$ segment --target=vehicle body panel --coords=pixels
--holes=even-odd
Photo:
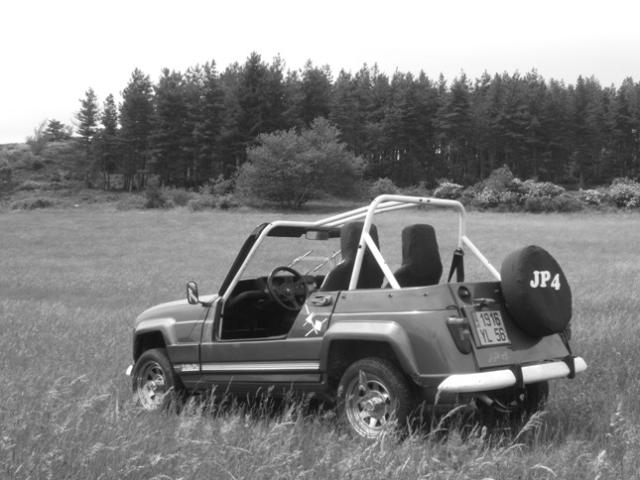
[[[446,397],[494,386],[564,376],[566,364],[569,377],[587,367],[585,361],[572,361],[567,339],[557,334],[537,338],[525,334],[512,319],[501,292],[500,275],[466,235],[464,206],[455,201],[430,198],[382,195],[367,206],[312,222],[277,221],[259,225],[244,242],[217,294],[201,298],[195,306],[185,301],[170,302],[148,309],[137,318],[134,328],[134,362],[144,347],[165,348],[173,368],[189,390],[213,387],[233,392],[254,392],[271,389],[309,391],[330,395],[337,375],[345,368],[339,362],[353,361],[361,344],[383,349],[428,401],[434,401],[439,390]],[[420,209],[430,205],[451,208],[458,214],[457,249],[469,249],[493,277],[492,281],[446,283],[417,287],[401,287],[374,240],[371,232],[374,215],[415,207]],[[306,300],[293,313],[279,307],[268,287],[273,278],[265,270],[258,278],[247,274],[265,242],[280,238],[299,239],[309,236],[310,245],[320,238],[335,239],[341,225],[364,219],[356,256],[348,287],[335,291],[321,291],[325,274],[320,272],[334,263],[335,254],[297,253],[289,264],[298,267],[306,261],[315,261],[319,264],[296,279],[278,279],[280,285],[305,281]],[[491,312],[503,321],[509,343],[482,346],[475,323],[479,312]],[[371,252],[384,274],[385,284],[373,289],[356,289],[366,249]],[[269,330],[274,322],[284,323],[285,328]],[[346,345],[349,351],[336,353],[336,346]],[[275,335],[260,334],[261,329]],[[371,347],[362,350],[372,355]]]

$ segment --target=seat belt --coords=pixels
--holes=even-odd
[[[453,276],[454,272],[456,273],[456,282],[464,282],[465,273],[464,272],[464,251],[460,248],[456,248],[454,252],[450,269],[447,282],[450,283]]]

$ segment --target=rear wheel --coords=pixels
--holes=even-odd
[[[340,381],[338,389],[338,414],[342,422],[346,424],[358,434],[366,438],[376,438],[385,431],[399,427],[403,427],[406,423],[412,408],[414,399],[409,385],[403,375],[394,364],[387,360],[375,357],[358,360],[347,368]]]
[[[139,404],[146,410],[156,410],[168,406],[177,399],[181,390],[180,380],[176,376],[172,369],[165,350],[163,349],[151,349],[146,351],[139,357],[134,366],[132,373],[132,384],[134,397]]]

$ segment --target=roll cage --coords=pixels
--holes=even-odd
[[[301,236],[308,232],[326,232],[329,237],[335,237],[338,228],[348,223],[364,219],[363,226],[348,289],[355,289],[359,278],[366,245],[380,267],[390,287],[399,290],[401,287],[372,238],[370,232],[375,215],[399,210],[432,206],[455,210],[458,215],[458,230],[457,247],[461,252],[467,247],[489,271],[497,281],[501,280],[500,273],[487,259],[466,235],[466,212],[464,207],[459,201],[427,197],[420,197],[397,195],[382,195],[375,198],[369,205],[324,218],[314,222],[286,221],[276,221],[259,225],[246,240],[220,289],[219,294],[224,300],[228,299],[260,244],[268,236]]]

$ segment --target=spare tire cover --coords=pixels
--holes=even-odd
[[[561,332],[567,327],[572,315],[572,297],[570,288],[566,278],[558,263],[547,251],[540,247],[532,245],[510,253],[502,263],[500,274],[503,294],[506,302],[506,306],[514,322],[524,331],[532,336],[539,337]]]

